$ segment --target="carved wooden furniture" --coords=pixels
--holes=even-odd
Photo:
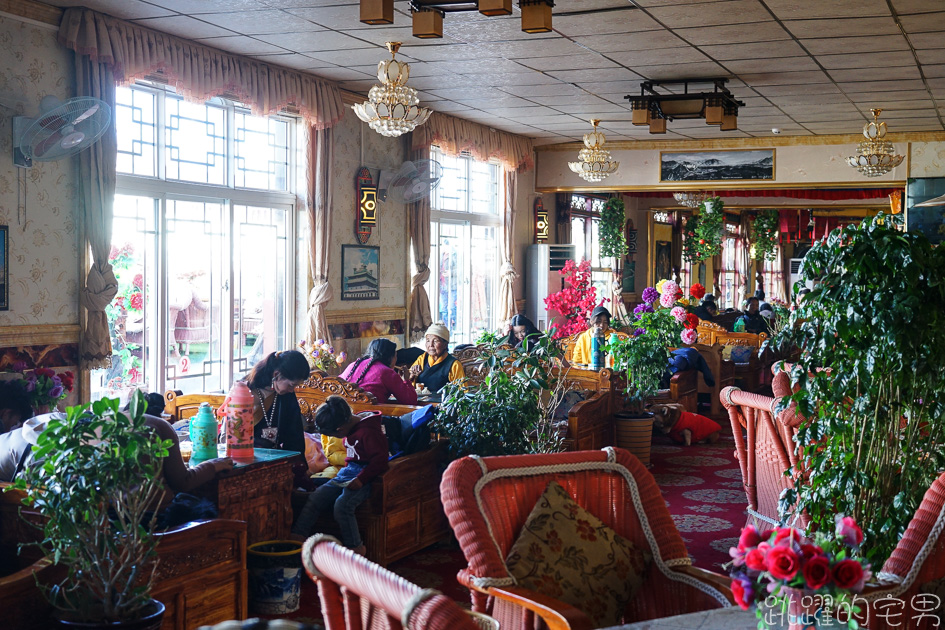
[[[722,389],[734,385],[735,381],[733,361],[722,359],[722,348],[719,344],[705,345],[700,343],[692,346],[705,360],[715,379],[715,385],[710,387],[701,379],[697,379],[698,393],[708,393],[710,400],[710,417],[717,418],[723,416],[724,412],[719,396]]]
[[[181,394],[174,390],[169,390],[164,393],[165,405],[164,413],[170,416],[168,420],[172,423],[195,416],[202,402],[208,402],[215,411],[220,406],[225,398],[225,394]]]
[[[444,507],[469,565],[456,578],[471,591],[473,610],[495,616],[503,630],[522,630],[535,627],[538,616],[551,628],[591,627],[585,614],[547,595],[516,585],[510,578],[504,561],[536,503],[552,479],[562,485],[578,503],[639,548],[648,549],[653,557],[644,577],[644,585],[629,602],[623,616],[630,622],[731,605],[730,578],[691,567],[689,556],[654,479],[638,460],[621,448],[598,451],[478,458],[464,457],[449,464],[441,485]]]
[[[475,630],[479,628],[470,615],[455,602],[441,593],[423,589],[345,548],[328,536],[310,538],[304,545],[302,554],[303,564],[309,577],[317,584],[322,608],[322,615],[327,630],[362,630],[362,618],[370,619],[369,628],[422,628],[426,630]],[[352,615],[351,610],[361,613]]]
[[[715,343],[714,338],[715,334],[728,332],[726,328],[714,322],[700,319],[697,326],[698,339],[696,343],[709,346]]]
[[[572,362],[574,349],[577,339],[582,333],[577,333],[559,340],[559,344],[563,350],[565,359],[569,362]],[[616,334],[621,339],[626,339],[630,336],[626,333],[613,330],[609,332]],[[605,342],[609,339],[610,333],[608,333]]]
[[[452,353],[453,357],[463,365],[465,375],[467,379],[472,385],[476,385],[482,382],[488,370],[483,364],[482,357],[483,347],[479,345],[467,347]]]
[[[402,415],[423,407],[421,406],[404,405],[397,403],[379,403],[374,395],[355,384],[347,382],[339,377],[330,376],[320,370],[312,370],[308,378],[296,388],[295,392],[301,409],[302,416],[309,424],[313,424],[315,411],[319,405],[332,395],[338,395],[346,400],[354,412],[369,410],[379,410],[385,415]]]
[[[668,389],[658,391],[656,395],[650,398],[651,403],[680,403],[687,412],[698,413],[698,382],[700,373],[695,368],[676,372],[671,378]]]
[[[247,618],[246,522],[217,519],[208,521],[195,521],[158,534],[156,578],[152,595],[166,606],[162,630],[186,630],[231,619]],[[51,566],[38,555],[36,547],[26,547],[24,555],[16,556],[17,544],[37,540],[42,531],[26,523],[20,515],[22,491],[1,492],[7,484],[0,484],[0,576],[0,608],[4,615],[4,627],[26,630],[45,630],[52,626],[49,619],[51,609],[35,582],[33,572],[45,584],[54,584],[62,574],[62,568]],[[39,515],[23,508],[25,515],[34,523],[40,520]]]
[[[607,391],[594,393],[587,399],[576,404],[568,411],[568,429],[564,444],[564,450],[571,451],[597,450],[607,446],[613,446],[616,442],[614,418],[614,397]]]
[[[302,455],[289,451],[255,448],[255,460],[249,464],[238,464],[232,470],[221,472],[213,479],[194,490],[193,494],[206,497],[217,504],[220,518],[245,521],[247,525],[247,539],[250,544],[270,540],[287,538],[291,530],[292,518],[291,499],[294,479],[292,465],[300,461]]]

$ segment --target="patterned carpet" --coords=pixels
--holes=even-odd
[[[694,445],[687,447],[673,443],[668,437],[656,435],[653,442],[651,471],[663,492],[669,509],[697,567],[724,573],[721,565],[729,560],[728,549],[736,544],[739,532],[746,521],[746,500],[737,463],[734,457],[734,440],[724,433],[725,423],[719,423],[723,425],[723,436],[715,445]],[[425,588],[436,588],[468,608],[469,604],[468,592],[457,583],[455,577],[458,571],[467,565],[456,541],[445,541],[393,564],[389,568],[406,579]],[[302,586],[301,606],[298,612],[283,617],[305,622],[317,622],[320,618],[317,591],[313,583],[304,578]]]

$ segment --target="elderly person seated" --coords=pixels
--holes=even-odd
[[[434,323],[428,328],[425,334],[425,346],[426,352],[418,358],[410,368],[411,381],[423,384],[430,392],[436,393],[449,382],[465,377],[465,372],[461,363],[454,357],[448,353],[449,331],[445,326],[439,323]]]
[[[579,335],[576,340],[570,361],[571,363],[580,364],[590,364],[592,361],[592,338],[597,334],[602,335],[605,342],[614,331],[610,326],[611,314],[604,306],[597,306],[591,313],[589,319],[590,327]]]

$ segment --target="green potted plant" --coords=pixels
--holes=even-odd
[[[157,541],[151,531],[162,489],[160,474],[163,459],[168,453],[170,442],[158,440],[146,425],[144,396],[136,391],[132,396],[128,413],[120,412],[118,399],[103,399],[84,406],[70,407],[64,419],[51,419],[38,438],[33,453],[36,465],[27,468],[13,486],[25,492],[24,504],[41,517],[42,540],[36,543],[53,562],[65,568],[66,576],[58,583],[44,588],[49,601],[58,610],[61,626],[88,628],[122,628],[122,621],[135,628],[160,628],[164,605],[151,598]]]
[[[649,287],[642,292],[643,303],[634,308],[634,317],[627,329],[629,337],[616,339],[607,344],[606,351],[613,356],[613,370],[626,374],[625,411],[617,414],[617,445],[632,451],[643,463],[648,463],[653,415],[645,411],[646,402],[658,391],[660,382],[667,368],[671,347],[679,346],[680,342],[690,344],[695,343],[698,336],[695,329],[699,319],[677,302],[682,295],[678,285],[672,281],[661,282],[659,290]]]
[[[451,382],[444,387],[435,427],[449,438],[451,454],[457,457],[469,454],[484,456],[561,451],[565,438],[556,424],[553,414],[566,392],[566,369],[553,370],[562,354],[550,331],[548,335],[534,336],[526,350],[503,345],[504,336],[487,335],[480,339],[484,368],[489,371],[481,385],[472,388],[464,382]]]
[[[797,441],[802,450],[801,481],[781,498],[782,518],[804,511],[815,530],[830,530],[836,512],[850,515],[860,524],[866,537],[863,549],[873,566],[881,566],[904,532],[926,490],[945,467],[945,355],[940,351],[945,345],[945,248],[934,246],[918,231],[903,232],[899,217],[881,214],[832,232],[825,241],[816,243],[804,259],[799,287],[812,280],[815,285],[796,308],[779,338],[800,347],[800,356],[790,375],[800,391],[781,403],[783,408],[793,400],[807,421],[798,431]],[[829,368],[829,378],[816,371]]]
[[[626,222],[624,201],[619,197],[612,197],[606,201],[601,212],[599,231],[600,256],[613,258],[612,272],[614,281],[619,283],[621,276],[620,262],[629,251],[624,232],[624,227]]]
[[[721,254],[724,231],[724,204],[720,197],[711,197],[704,200],[698,214],[694,214],[688,218],[684,231],[683,256],[690,263],[700,262],[715,255]]]

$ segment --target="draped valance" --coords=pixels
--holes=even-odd
[[[494,158],[499,160],[507,170],[524,171],[534,167],[533,148],[530,138],[496,130],[481,124],[464,120],[445,114],[434,112],[427,122],[413,131],[411,149],[415,151],[436,144],[446,155],[457,156],[465,150],[477,161],[487,161]]]
[[[335,83],[307,74],[220,51],[83,8],[69,8],[64,13],[58,36],[60,43],[93,61],[109,65],[117,82],[124,85],[157,72],[162,72],[185,98],[201,103],[215,96],[231,95],[250,107],[254,115],[267,115],[276,113],[291,105],[297,107],[301,115],[316,129],[329,128],[340,120],[344,112],[340,90]]]

